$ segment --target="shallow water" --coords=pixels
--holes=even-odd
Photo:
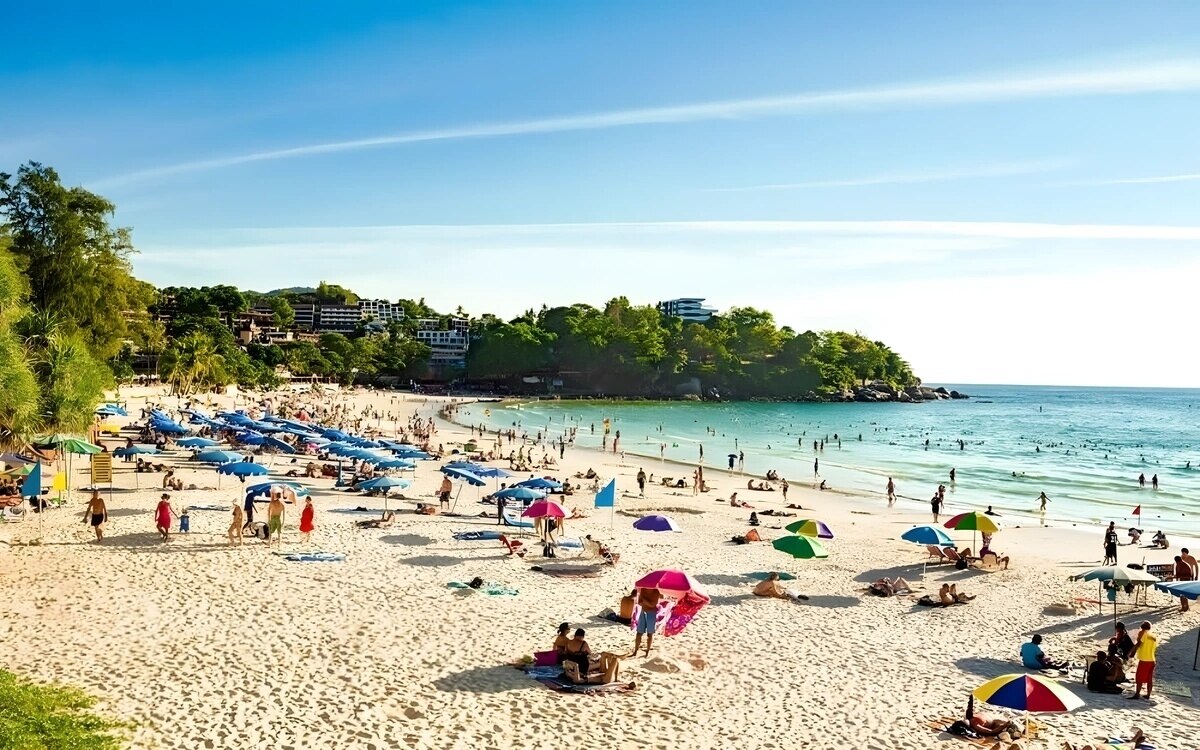
[[[745,472],[760,475],[771,469],[793,482],[814,482],[814,459],[819,460],[819,477],[832,487],[883,498],[887,477],[893,477],[903,502],[927,502],[940,482],[948,485],[946,513],[992,506],[1002,514],[1036,518],[1040,491],[1050,496],[1046,519],[1091,522],[1114,520],[1121,525],[1197,534],[1200,525],[1200,389],[1085,388],[974,385],[953,387],[973,395],[969,400],[906,404],[838,404],[549,401],[489,405],[490,417],[478,406],[464,419],[506,429],[518,423],[522,432],[558,438],[566,429],[577,428],[577,445],[600,447],[606,417],[613,431],[621,431],[621,450],[658,459],[661,445],[666,458],[696,463],[703,445],[705,466],[726,468],[729,453],[745,452]],[[646,470],[675,475],[686,473],[678,467],[655,469],[653,460]],[[1140,524],[1129,515],[1138,504],[1144,512]],[[1146,474],[1146,488],[1138,486],[1139,474]],[[957,482],[950,484],[949,469],[955,468]],[[825,440],[825,446],[814,451],[813,442]],[[1157,473],[1160,489],[1149,486]],[[722,492],[728,492],[728,480],[720,482]]]

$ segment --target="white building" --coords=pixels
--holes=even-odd
[[[657,309],[667,315],[680,318],[688,322],[705,323],[718,311],[703,306],[704,298],[678,298],[673,300],[660,301],[657,305]]]
[[[363,319],[373,319],[385,324],[402,321],[405,317],[404,308],[399,304],[384,300],[360,300],[358,305]]]
[[[449,318],[449,329],[443,330],[442,318],[419,319],[415,337],[431,348],[430,364],[436,366],[464,366],[469,346],[469,320],[464,318]]]
[[[362,312],[357,305],[322,304],[318,308],[317,313],[316,330],[323,332],[352,332],[362,319]]]

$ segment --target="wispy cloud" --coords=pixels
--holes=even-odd
[[[670,106],[616,110],[555,117],[465,125],[303,145],[167,164],[120,175],[91,183],[100,187],[256,163],[426,142],[593,130],[645,125],[741,119],[838,111],[891,109],[1078,96],[1102,96],[1200,90],[1200,60],[1185,59],[1096,70],[1026,72],[1007,75],[799,93],[777,96],[723,100]]]
[[[1200,173],[1191,173],[1189,174],[1181,174],[1107,179],[1070,182],[1065,184],[1079,186],[1103,186],[1110,185],[1143,184],[1173,183],[1182,182],[1200,181]]]
[[[1066,167],[1069,162],[1061,159],[1030,161],[903,173],[890,173],[850,178],[814,180],[808,181],[706,189],[705,192],[743,192],[822,188],[872,186],[894,184],[908,184],[953,181],[969,179],[1005,177],[1051,172]]]

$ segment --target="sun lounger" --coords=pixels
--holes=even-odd
[[[948,562],[950,559],[942,548],[935,545],[926,545],[929,558],[938,562]]]
[[[516,514],[511,513],[506,510],[503,514],[502,518],[504,525],[519,528],[533,528],[534,524],[533,520],[523,518]]]
[[[947,547],[942,551],[947,561],[955,563],[959,562],[960,560],[968,564],[970,564],[974,558],[960,554],[954,547]]]

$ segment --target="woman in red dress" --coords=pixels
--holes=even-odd
[[[314,507],[313,509],[311,498],[306,498],[305,506],[301,514],[299,530],[300,530],[304,542],[309,542],[309,536],[314,529]]]

